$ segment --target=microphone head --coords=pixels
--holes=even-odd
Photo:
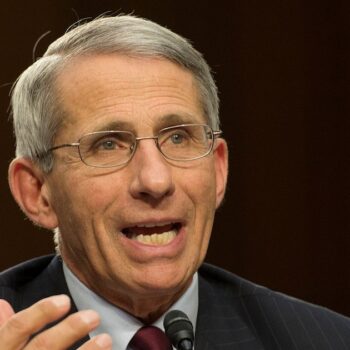
[[[172,343],[175,348],[179,350],[192,350],[193,348],[194,337],[193,326],[187,315],[183,312],[178,310],[172,310],[166,314],[163,322],[166,335],[168,336]]]

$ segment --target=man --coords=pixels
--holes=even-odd
[[[227,173],[227,147],[219,129],[217,91],[208,66],[202,57],[186,40],[152,22],[130,16],[97,19],[73,29],[53,43],[44,55],[23,73],[17,82],[12,95],[13,118],[17,142],[16,157],[9,167],[9,182],[14,197],[25,214],[36,224],[54,231],[58,255],[35,259],[4,272],[0,278],[0,349],[113,349],[133,349],[133,336],[144,325],[153,325],[161,329],[165,313],[173,309],[183,310],[195,326],[195,349],[348,349],[350,345],[350,321],[342,316],[265,289],[212,266],[202,265],[207,250],[216,208],[220,205],[225,192]]]

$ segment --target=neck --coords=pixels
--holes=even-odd
[[[116,291],[111,290],[109,291],[105,289],[101,291],[88,287],[110,303],[130,314],[145,324],[152,324],[162,316],[184,293],[190,285],[191,280],[184,288],[175,292],[161,294],[157,293],[144,293],[137,295],[136,293],[132,295],[122,295]]]

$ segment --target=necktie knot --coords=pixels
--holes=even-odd
[[[171,344],[168,338],[162,330],[156,327],[152,326],[144,326],[137,331],[131,340],[129,344],[129,348],[133,350],[171,350],[172,348]]]

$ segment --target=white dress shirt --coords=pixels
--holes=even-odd
[[[63,268],[66,281],[71,295],[78,310],[92,309],[96,311],[100,316],[101,321],[100,326],[89,334],[92,337],[102,333],[107,333],[112,337],[113,345],[113,350],[128,350],[128,344],[138,329],[143,326],[142,322],[136,318],[110,303],[96,294],[84,285],[63,262]],[[192,283],[182,296],[170,307],[168,311],[173,310],[181,310],[187,315],[192,323],[195,331],[198,308],[198,277],[196,272],[193,278]],[[152,324],[164,331],[163,322],[165,314]]]

